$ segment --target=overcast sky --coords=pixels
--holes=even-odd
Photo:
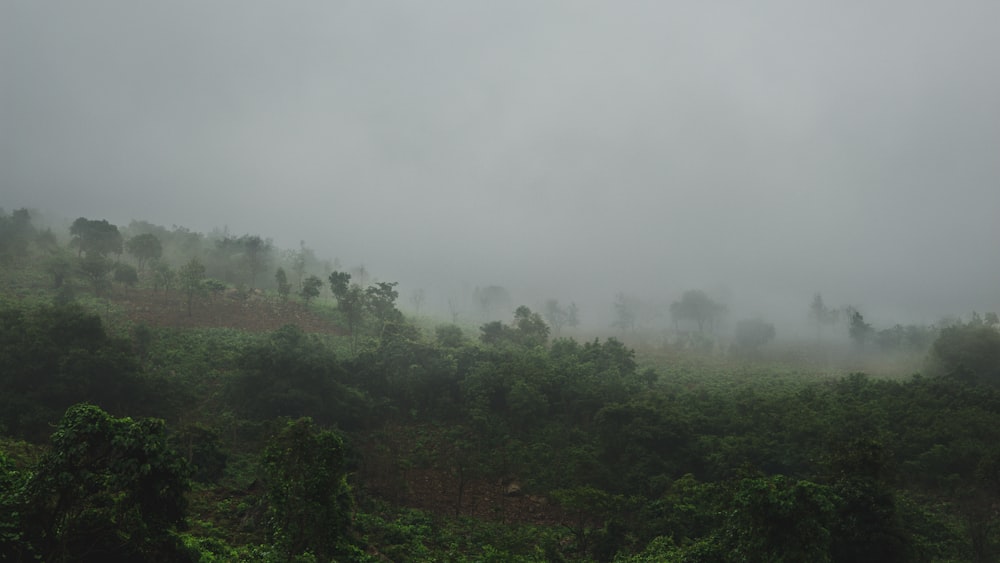
[[[0,205],[127,223],[134,218],[206,232],[216,227],[271,237],[281,246],[306,245],[349,266],[363,262],[376,277],[443,294],[452,288],[501,284],[516,296],[557,297],[607,309],[618,291],[672,301],[685,289],[703,288],[730,301],[741,313],[766,315],[781,305],[804,314],[813,293],[821,290],[830,304],[856,304],[878,323],[934,321],[941,315],[1000,308],[1000,1],[968,1],[544,2],[540,1],[320,2],[43,2],[12,0],[0,4]]]

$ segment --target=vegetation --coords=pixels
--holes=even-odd
[[[724,306],[701,291],[687,292],[668,309],[680,329],[671,340],[635,350],[616,338],[576,340],[558,333],[575,325],[576,307],[547,302],[541,315],[522,305],[502,320],[491,318],[510,295],[498,285],[477,290],[483,323],[472,333],[455,324],[416,325],[397,308],[397,284],[321,266],[305,248],[281,254],[260,236],[215,238],[136,222],[122,231],[101,221],[77,220],[72,253],[31,225],[29,213],[2,215],[4,269],[0,324],[0,560],[49,561],[996,561],[1000,554],[1000,324],[992,313],[939,327],[899,326],[878,331],[854,308],[840,325],[818,295],[803,313],[817,323],[803,343],[783,344],[772,323],[759,318],[738,321],[725,347]],[[818,368],[832,354],[834,328],[862,354],[927,358],[921,373],[886,377]],[[619,293],[616,323],[628,337],[637,332],[637,303]],[[253,317],[290,312],[290,323],[265,330],[235,322],[244,309]],[[143,254],[133,240],[148,233],[161,242],[159,253]],[[124,261],[111,233],[123,233],[133,265]],[[225,316],[234,326],[195,324]],[[319,297],[325,277],[336,301]],[[274,279],[260,296],[247,287]],[[97,283],[112,271],[119,288]],[[166,292],[177,287],[184,293],[171,302]],[[210,285],[219,295],[202,297]]]

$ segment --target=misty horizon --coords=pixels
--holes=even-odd
[[[401,304],[418,287],[439,310],[450,294],[490,285],[508,287],[516,302],[535,307],[549,298],[580,303],[583,320],[608,317],[617,292],[667,305],[689,289],[703,289],[729,306],[732,320],[755,316],[779,322],[805,318],[812,295],[820,291],[830,306],[856,305],[875,326],[937,322],[942,316],[1000,310],[1000,261],[994,255],[1000,208],[1000,77],[995,73],[1000,37],[992,30],[1000,5],[983,1],[948,7],[930,2],[811,6],[776,1],[722,9],[696,3],[557,4],[301,4],[278,7],[262,3],[133,5],[113,2],[54,5],[14,3],[0,9],[0,207],[38,209],[49,219],[98,218],[123,226],[136,219],[208,234],[217,228],[271,238],[281,248],[309,247],[348,268],[363,264],[380,280],[401,282]]]

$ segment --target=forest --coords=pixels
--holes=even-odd
[[[610,288],[614,324],[601,331],[580,327],[585,311],[558,295],[539,304],[514,302],[498,284],[476,287],[469,310],[431,311],[423,289],[401,296],[399,283],[319,257],[305,245],[282,250],[263,234],[200,233],[138,221],[123,226],[84,216],[62,226],[43,226],[31,210],[0,211],[0,561],[490,562],[988,562],[1000,560],[1000,325],[997,314],[961,311],[937,324],[873,327],[858,308],[827,306],[820,293],[802,296],[802,317],[814,330],[787,336],[764,318],[728,319],[726,303],[695,287],[663,311],[670,322],[652,329],[641,317],[649,308]]]

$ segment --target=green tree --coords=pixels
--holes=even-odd
[[[514,319],[511,325],[505,325],[499,321],[493,321],[485,324],[480,327],[481,334],[480,339],[484,344],[499,344],[504,343],[527,347],[546,346],[550,329],[539,314],[532,312],[527,306],[520,306],[516,309]]]
[[[874,327],[869,323],[865,322],[864,318],[860,311],[853,307],[848,307],[846,310],[848,321],[848,335],[858,348],[864,348],[870,338],[874,333]]]
[[[283,268],[279,267],[275,273],[275,280],[277,287],[277,291],[282,301],[287,300],[291,290],[291,285],[288,281],[286,273]]]
[[[344,272],[335,271],[330,274],[329,279],[332,294],[338,299],[342,296],[346,294],[350,286],[351,274]]]
[[[370,312],[375,321],[381,326],[389,322],[401,322],[403,317],[401,312],[395,307],[395,302],[399,295],[395,288],[399,282],[379,282],[374,285],[368,287],[365,291],[364,305]]]
[[[158,260],[162,255],[163,248],[160,240],[154,235],[150,233],[144,233],[131,238],[125,243],[125,248],[128,253],[135,258],[139,272],[144,271],[146,264],[150,261]]]
[[[108,275],[111,271],[112,267],[111,261],[102,255],[97,253],[90,253],[80,259],[79,266],[80,271],[93,287],[96,296],[104,295],[110,287],[110,283],[108,279]]]
[[[314,336],[305,333],[295,325],[286,325],[268,335],[246,349],[238,358],[239,374],[232,378],[228,397],[239,414],[257,420],[266,420],[281,416],[290,417],[309,416],[324,424],[336,423],[343,427],[358,427],[365,402],[360,393],[342,384],[347,378],[335,355]]]
[[[169,291],[176,281],[177,277],[177,272],[172,269],[166,262],[161,262],[157,261],[154,267],[154,291],[162,288],[165,294]]]
[[[9,216],[0,208],[0,264],[11,263],[29,256],[29,244],[32,240],[37,238],[37,232],[31,224],[31,218],[28,210],[22,208],[15,211]]]
[[[1000,330],[991,324],[973,322],[959,323],[941,329],[940,334],[931,347],[930,362],[929,366],[932,372],[945,375],[951,375],[996,384],[1000,383]]]
[[[464,343],[464,335],[462,329],[458,326],[454,324],[444,324],[436,327],[435,331],[435,335],[438,345],[448,348],[458,348]]]
[[[71,244],[78,249],[78,256],[95,254],[103,257],[109,254],[122,254],[123,238],[117,227],[104,220],[91,220],[81,217],[74,221],[70,229],[72,237]]]
[[[205,289],[203,282],[205,275],[205,267],[197,258],[193,258],[180,269],[178,277],[181,291],[185,292],[188,315],[192,314],[193,301],[195,297],[204,293]]]
[[[300,295],[308,306],[311,300],[319,296],[323,284],[321,279],[313,275],[309,275],[303,280]]]
[[[705,332],[706,328],[711,332],[726,310],[725,306],[712,300],[703,290],[688,290],[683,293],[681,299],[672,303],[670,307],[671,316],[676,324],[685,321],[693,321],[697,326],[699,332]]]
[[[528,347],[545,346],[549,335],[549,327],[538,313],[532,312],[527,306],[519,306],[515,311],[513,327],[515,339],[521,344]]]
[[[52,451],[43,457],[26,487],[24,521],[30,543],[43,560],[52,562],[161,561],[181,561],[181,550],[174,531],[183,524],[186,506],[185,493],[189,488],[188,469],[182,458],[168,446],[166,429],[162,420],[114,418],[94,405],[77,405],[68,409],[51,439]]]
[[[289,422],[280,434],[273,439],[265,451],[263,459],[271,524],[275,546],[289,559],[310,552],[320,561],[330,561],[347,549],[353,501],[346,477],[346,449],[343,439],[333,431],[318,429],[309,417]]]
[[[136,268],[128,264],[118,263],[113,266],[113,277],[114,281],[126,287],[132,288],[139,282],[138,275]]]
[[[736,485],[723,534],[723,540],[730,553],[729,561],[796,563],[808,561],[819,563],[832,561],[831,550],[834,536],[831,532],[840,502],[835,492],[829,487],[805,481],[794,481],[779,475],[772,477],[745,478]]]
[[[332,293],[337,300],[337,307],[343,314],[347,323],[349,332],[352,336],[352,349],[356,348],[358,331],[363,320],[365,310],[368,306],[369,293],[363,290],[360,285],[351,283],[351,274],[335,271],[328,276]],[[391,305],[398,294],[393,288],[395,284],[391,284],[385,289],[389,292],[383,295],[383,302],[381,306],[385,307],[385,300],[389,299],[387,304]]]
[[[138,376],[138,368],[129,341],[115,338],[107,333],[99,316],[86,311],[78,305],[48,306],[30,310],[0,307],[0,426],[12,435],[37,440],[45,438],[68,406],[81,401],[96,403],[106,408],[122,409],[125,405],[147,402],[145,381]]]
[[[257,235],[245,235],[238,240],[243,248],[251,288],[256,287],[256,280],[259,274],[265,269],[273,249],[273,245],[270,239],[264,239]]]
[[[1,449],[0,452],[0,561],[30,561],[39,559],[28,539],[22,512],[24,501],[24,492],[27,481],[31,474],[30,471],[19,471]]]
[[[45,261],[44,266],[45,271],[52,277],[53,283],[52,288],[57,289],[63,288],[64,283],[73,275],[74,261],[72,255],[62,249],[57,249],[51,253]]]

